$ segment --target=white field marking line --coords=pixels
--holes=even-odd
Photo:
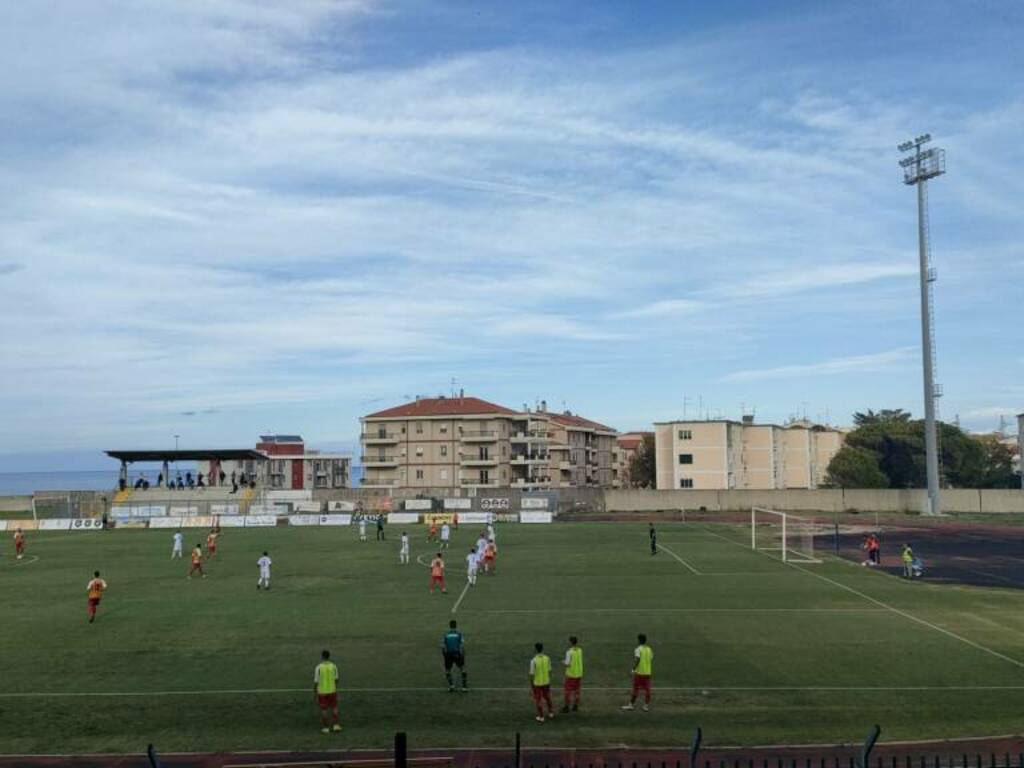
[[[663,550],[682,564],[693,573],[698,576],[702,574],[700,571],[683,559],[677,554],[666,546],[662,544],[656,544],[657,548]]]
[[[817,608],[813,607],[803,608],[781,608],[777,607],[755,608],[727,608],[699,607],[693,608],[675,607],[673,608],[550,608],[528,609],[481,609],[473,613],[506,613],[519,614],[542,613],[664,613],[684,613],[693,612],[700,613],[733,612],[740,613],[749,612],[753,613],[768,612],[806,612],[813,613],[817,612],[854,613],[882,613],[887,611],[883,608]]]
[[[862,592],[825,576],[792,563],[785,562],[783,564],[822,580],[872,603],[888,610],[904,618],[931,629],[1002,660],[1006,661],[1024,670],[1024,662],[1001,653],[944,628],[901,610]],[[744,545],[713,532],[708,531],[714,535],[743,547]]]
[[[39,560],[39,556],[33,555],[28,557],[31,559],[20,561],[16,561],[8,566],[12,568],[25,565],[34,563]]]
[[[1024,691],[1024,685],[951,685],[947,686],[658,686],[658,690],[672,692],[875,692]],[[262,689],[236,689],[112,692],[38,692],[0,693],[0,699],[41,698],[124,698],[151,697],[285,694],[289,695],[310,693],[308,688],[266,688]],[[340,693],[447,693],[447,687],[429,687],[351,688],[339,688]],[[522,694],[523,686],[507,687],[474,687],[472,691]],[[618,692],[629,690],[627,686],[587,686],[587,691]]]
[[[451,609],[451,613],[454,615],[457,611],[468,591],[471,585],[471,584],[468,580],[465,586],[460,595],[458,599]]]

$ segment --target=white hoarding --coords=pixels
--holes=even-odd
[[[389,524],[416,524],[419,520],[419,513],[413,512],[394,512],[388,514],[386,518]]]
[[[239,507],[238,504],[210,504],[210,511],[212,515],[237,515],[239,511]],[[189,512],[190,515],[197,514],[198,510],[197,508],[191,508],[197,510],[194,512]]]
[[[318,515],[322,510],[322,506],[319,502],[307,501],[303,501],[301,502],[296,502],[293,506],[293,512],[310,514],[310,513]]]
[[[274,491],[269,491],[265,494],[269,503],[301,502],[308,502],[312,500],[312,490],[276,490]]]
[[[404,501],[404,508],[410,511],[414,510],[423,511],[428,511],[432,510],[433,504],[433,499],[408,499]]]
[[[521,523],[552,523],[553,519],[552,513],[549,511],[522,511],[519,516]]]
[[[215,520],[221,527],[242,527],[246,525],[246,517],[239,515],[226,515],[222,516],[218,516]]]
[[[472,504],[472,499],[468,498],[445,498],[443,502],[445,510],[467,510],[471,508]]]
[[[502,511],[509,510],[511,506],[510,498],[505,497],[499,497],[495,498],[481,498],[479,505],[480,509],[487,511]]]
[[[288,524],[294,526],[316,526],[320,525],[320,515],[300,514],[293,514],[288,517]]]
[[[169,512],[170,516],[179,517],[193,516],[199,514],[199,510],[198,506],[180,506],[172,505]],[[226,506],[224,505],[211,505],[211,510],[218,506]],[[219,513],[214,510],[213,514],[229,514],[227,513]]]
[[[277,520],[277,516],[273,514],[252,514],[244,516],[244,523],[246,527],[271,527],[276,525]]]
[[[38,521],[38,530],[42,531],[49,530],[69,530],[71,526],[72,520],[68,518],[66,519],[43,519]]]
[[[151,529],[160,528],[177,528],[182,526],[182,518],[178,517],[163,517],[161,518],[155,518],[150,520],[149,526]]]
[[[352,516],[348,514],[328,514],[320,516],[320,525],[333,526],[341,526],[350,525],[352,520]]]
[[[533,510],[548,509],[549,505],[549,499],[545,497],[541,498],[537,497],[523,497],[520,502],[521,509],[529,509]]]
[[[77,519],[73,520],[71,525],[70,530],[75,531],[98,531],[102,529],[102,520],[98,518],[86,518],[82,519]]]
[[[195,527],[199,528],[206,527],[212,527],[213,521],[214,518],[209,516],[190,516],[192,517],[182,518],[182,527]]]
[[[467,512],[459,514],[459,520],[460,524],[483,524],[488,522],[492,514],[485,512]]]
[[[330,501],[328,504],[328,512],[354,512],[356,508],[355,502],[350,501]]]

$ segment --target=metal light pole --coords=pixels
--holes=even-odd
[[[936,273],[930,262],[930,252],[927,201],[927,180],[945,173],[945,150],[938,148],[921,149],[923,145],[931,141],[931,134],[925,134],[899,145],[899,151],[913,153],[900,161],[905,185],[917,185],[918,199],[918,214],[923,372],[925,416],[925,438],[928,502],[926,513],[936,515],[941,513],[939,481],[938,446],[935,412],[936,399],[942,394],[935,385],[935,368],[934,309],[931,286],[936,279]]]

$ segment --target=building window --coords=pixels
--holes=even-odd
[[[441,445],[440,448],[440,455],[443,456],[447,456],[448,454],[448,446],[446,445]]]
[[[424,473],[422,469],[417,469],[416,472],[416,479],[418,480],[422,480],[424,476]]]
[[[422,434],[423,432],[423,423],[421,422],[416,422],[416,433],[418,434]]]
[[[444,468],[443,468],[441,469],[440,470],[440,479],[444,481],[448,480],[448,470]]]
[[[693,488],[693,478],[680,478],[680,488],[686,489]]]
[[[678,432],[678,439],[683,440],[688,440],[692,439],[692,430],[686,429],[679,429]]]
[[[422,457],[423,455],[423,448],[421,447],[417,447],[415,451],[415,455],[418,457]]]
[[[693,454],[678,454],[679,465],[688,465],[693,464]]]
[[[444,426],[440,426],[439,431],[442,434],[447,434],[448,428],[445,424]]]
[[[406,426],[404,425],[402,426],[401,427],[401,434],[406,434]]]

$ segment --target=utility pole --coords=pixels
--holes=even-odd
[[[932,140],[930,134],[924,134],[912,140],[898,145],[900,153],[912,152],[900,161],[905,185],[917,185],[918,199],[918,215],[923,373],[925,417],[925,438],[928,502],[925,514],[937,515],[941,513],[939,479],[937,430],[935,414],[936,399],[942,395],[935,383],[934,307],[931,287],[937,278],[935,269],[931,267],[927,199],[927,180],[945,173],[945,151],[939,147],[922,150],[922,146]]]

